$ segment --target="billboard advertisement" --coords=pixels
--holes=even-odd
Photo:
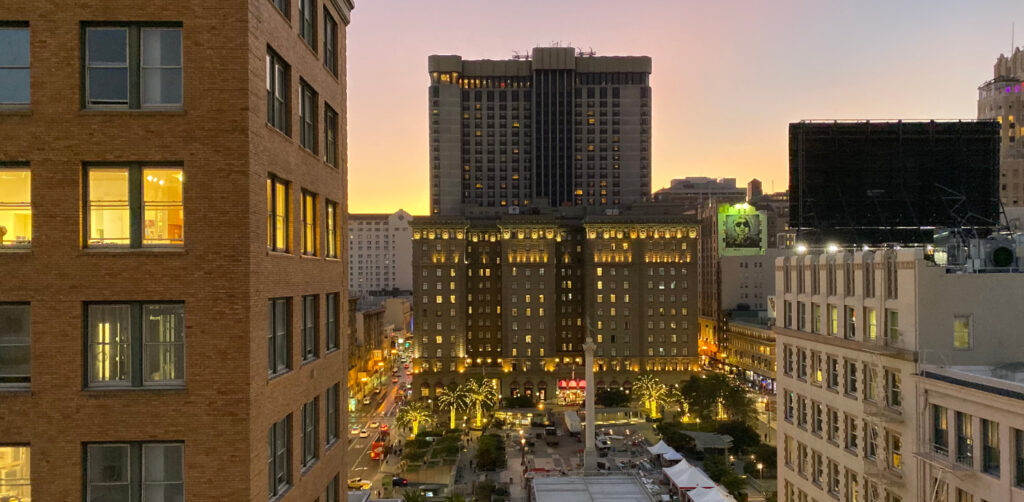
[[[718,208],[718,246],[719,256],[763,255],[767,244],[767,217],[765,211],[760,211],[746,203],[737,204],[721,204]]]

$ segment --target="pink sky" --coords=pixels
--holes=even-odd
[[[647,55],[652,57],[653,190],[666,186],[671,179],[689,176],[736,177],[740,185],[757,176],[767,189],[784,190],[788,184],[787,123],[804,119],[975,119],[978,85],[991,78],[995,58],[1011,48],[1011,21],[1021,21],[1018,45],[1024,44],[1024,0],[949,1],[858,0],[854,2],[767,0],[634,0],[630,2],[603,0],[358,0],[348,32],[349,206],[350,212],[392,212],[400,208],[421,215],[428,210],[427,159],[427,55],[456,53],[468,59],[508,59],[514,52],[558,42],[595,50],[600,55]]]

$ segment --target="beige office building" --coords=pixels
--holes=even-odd
[[[1005,270],[939,266],[921,248],[915,249],[826,253],[780,258],[776,263],[776,288],[781,317],[775,329],[778,345],[780,501],[845,500],[880,502],[939,500],[1014,500],[998,493],[995,484],[1005,485],[1015,463],[1008,457],[1014,449],[1003,445],[999,465],[1005,466],[1001,477],[984,473],[982,461],[965,468],[947,448],[945,462],[932,452],[933,403],[943,407],[938,414],[950,428],[957,409],[972,415],[968,433],[971,456],[982,457],[982,419],[998,421],[1000,438],[1012,437],[1012,425],[1024,419],[1024,405],[975,396],[974,403],[992,402],[985,414],[967,398],[955,403],[946,398],[967,394],[951,390],[946,380],[915,376],[926,367],[990,366],[1023,360],[1024,352],[1016,332],[1024,322],[1019,300],[1024,289],[1024,275]],[[972,484],[988,475],[997,481]],[[948,498],[932,498],[939,493],[948,493]],[[937,491],[935,479],[943,480]]]
[[[1024,206],[1024,140],[1020,140],[1024,133],[1024,115],[1024,50],[1016,47],[1010,56],[999,55],[993,68],[993,78],[978,87],[978,118],[1000,121],[1001,129],[999,191],[1000,199],[1004,206]]]
[[[410,214],[401,209],[391,214],[350,214],[348,220],[349,290],[353,296],[383,296],[396,291],[409,291],[412,287],[412,245],[410,225],[412,218]]]

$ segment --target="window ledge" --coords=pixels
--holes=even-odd
[[[31,254],[32,248],[30,247],[6,247],[0,246],[0,254]]]
[[[311,364],[316,362],[319,361],[319,357],[315,356],[312,357],[301,362],[300,367],[304,367]]]
[[[339,438],[336,437],[330,442],[325,445],[325,454],[330,451],[333,450],[334,447],[340,443]]]
[[[300,474],[303,476],[307,475],[319,462],[319,458],[313,458],[306,464],[301,466],[300,470]]]
[[[311,254],[300,254],[301,259],[305,259],[324,260],[320,256]]]
[[[296,255],[288,252],[269,250],[265,251],[267,256],[276,256],[281,257],[296,258]]]
[[[80,115],[102,115],[119,114],[145,116],[157,116],[178,115],[183,116],[188,114],[183,108],[154,108],[138,109],[116,108],[106,108],[98,107],[96,108],[85,108],[80,110]]]
[[[295,144],[296,140],[291,137],[289,133],[285,133],[268,122],[264,121],[264,124],[267,129],[279,135],[286,140]]]
[[[83,393],[94,396],[118,394],[126,393],[130,394],[137,393],[162,393],[173,394],[186,393],[188,389],[184,386],[173,387],[171,386],[151,386],[129,387],[116,386],[104,387],[93,386],[83,388]]]
[[[21,106],[10,106],[0,105],[0,116],[31,116],[33,113],[29,105]]]
[[[0,395],[7,395],[20,394],[31,395],[31,389],[30,384],[8,384],[6,385],[0,385]]]
[[[268,384],[273,381],[291,373],[291,369],[289,368],[273,374],[268,374]]]
[[[139,248],[121,247],[88,247],[82,249],[81,255],[119,255],[128,254],[151,255],[183,255],[188,253],[184,247],[170,248],[146,247]]]

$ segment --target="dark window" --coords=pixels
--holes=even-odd
[[[982,430],[983,452],[983,463],[982,470],[987,473],[998,477],[1000,473],[999,424],[993,421],[982,419],[981,424]]]
[[[316,32],[316,0],[299,0],[299,35],[315,52],[317,47]]]
[[[0,61],[0,106],[7,105],[28,105],[30,101],[30,35],[28,23],[10,23],[6,25],[0,25],[0,47],[4,47],[4,53]]]
[[[86,305],[86,355],[87,387],[97,387],[185,386],[184,303],[143,303],[133,302],[128,303],[99,303]]]
[[[314,399],[302,405],[302,424],[301,428],[302,460],[303,467],[310,465],[317,457],[317,452],[318,444],[316,440],[317,432],[317,422],[318,416],[317,407],[317,398]]]
[[[268,462],[269,494],[271,498],[284,493],[290,484],[290,472],[289,468],[290,458],[290,432],[291,418],[289,414],[280,421],[273,424],[268,430]]]
[[[334,75],[338,74],[337,40],[338,32],[338,24],[325,8],[323,13],[324,21],[324,38],[323,42],[324,50],[323,58],[325,67]]]
[[[336,474],[326,486],[325,495],[325,502],[339,502],[339,478]]]
[[[267,123],[285,134],[290,135],[289,105],[290,67],[276,52],[268,48],[266,60],[267,114]]]
[[[287,371],[290,367],[289,340],[290,336],[290,298],[278,298],[269,300],[268,307],[268,368],[271,375],[279,374]]]
[[[290,19],[290,5],[289,0],[271,0],[274,5],[281,13],[285,15],[286,18]]]
[[[339,334],[338,330],[339,322],[339,293],[328,293],[326,296],[326,315],[325,332],[327,351],[339,348]]]
[[[948,455],[949,447],[949,437],[947,411],[945,407],[932,404],[933,416],[933,448],[935,452],[941,455]]]
[[[18,303],[0,303],[0,387],[8,385],[22,386],[30,384],[30,304]]]
[[[184,445],[180,443],[93,443],[85,445],[85,478],[87,502],[121,502],[161,500],[174,501],[184,500]]]
[[[340,388],[340,384],[335,384],[327,389],[325,396],[325,412],[326,444],[330,445],[339,439],[339,408]]]
[[[300,108],[299,112],[300,134],[300,143],[303,148],[315,153],[317,152],[317,114],[318,94],[306,83],[303,80],[300,84]]]
[[[303,361],[308,361],[317,357],[317,313],[318,315],[317,295],[305,295],[303,299],[302,348],[302,357]]]
[[[1015,478],[1014,482],[1016,487],[1024,487],[1024,431],[1013,429],[1014,439],[1015,472]]]
[[[324,118],[324,159],[327,164],[334,167],[338,167],[338,114],[334,109],[325,103]]]
[[[271,175],[267,182],[267,205],[268,211],[267,234],[267,245],[270,250],[287,253],[290,243],[289,222],[290,218],[290,194],[288,182]]]
[[[85,25],[83,35],[84,93],[83,105],[87,107],[142,108],[165,107],[179,108],[183,105],[182,32],[180,25],[157,26],[132,24]]]
[[[85,166],[85,240],[88,247],[183,247],[183,169],[179,167],[155,165],[119,165],[115,166]]]
[[[301,215],[302,219],[302,254],[309,256],[318,256],[318,238],[317,205],[317,198],[316,194],[303,190],[302,195]]]

